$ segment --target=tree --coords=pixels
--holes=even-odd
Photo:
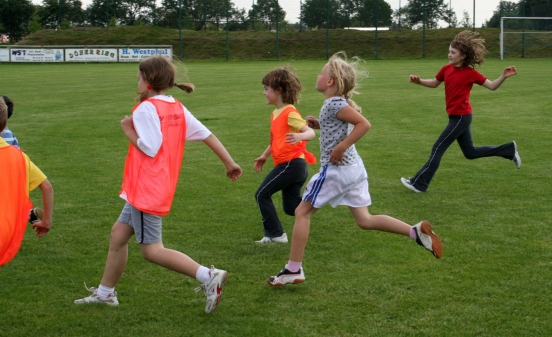
[[[260,21],[264,22],[268,30],[272,30],[277,23],[285,21],[286,12],[283,9],[279,4],[277,0],[257,0],[257,3],[253,5],[249,12],[249,16],[250,20]]]
[[[451,9],[446,9],[443,14],[443,15],[442,19],[448,23],[449,24],[449,28],[456,28],[458,25],[458,20],[455,11]]]
[[[28,31],[28,25],[35,10],[35,9],[30,0],[0,0],[0,23],[10,36],[10,42],[18,42]]]
[[[486,20],[485,26],[489,28],[500,28],[500,23],[501,17],[514,17],[519,15],[519,4],[513,2],[507,1],[500,1],[500,2],[496,9],[493,13],[493,15],[487,22]]]
[[[139,20],[143,24],[148,24],[152,22],[153,18],[152,13],[155,7],[155,0],[121,0],[124,15],[120,20],[121,24],[130,26],[135,25]]]
[[[121,22],[125,15],[125,10],[123,6],[122,0],[93,0],[91,4],[86,8],[85,13],[86,20],[91,26],[107,27],[111,18],[113,17],[119,22]]]
[[[438,28],[438,21],[443,18],[447,6],[444,2],[444,0],[408,0],[408,4],[406,7],[406,11],[407,15],[406,19],[410,26],[414,27],[419,25],[423,25],[425,16],[426,27],[431,28]]]
[[[58,28],[65,19],[70,26],[76,26],[84,24],[85,20],[84,10],[82,8],[82,2],[79,0],[42,0],[42,5],[38,7],[37,14],[43,27],[48,28]]]
[[[468,28],[472,27],[472,24],[470,19],[469,14],[465,9],[463,12],[463,17],[459,24],[460,26],[464,28]]]
[[[307,27],[321,29],[326,28],[327,24],[328,12],[328,0],[305,0],[301,8],[301,20]],[[342,20],[337,15],[340,11],[341,7],[339,2],[335,0],[329,0],[330,22],[330,28],[336,28],[336,23]]]
[[[383,0],[359,0],[359,5],[356,9],[357,13],[354,19],[358,20],[361,27],[375,27],[390,26],[392,22],[391,17],[393,11],[388,3]]]

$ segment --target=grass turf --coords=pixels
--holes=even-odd
[[[278,272],[288,259],[289,245],[258,246],[253,241],[262,237],[262,226],[253,195],[270,166],[258,175],[253,169],[253,160],[267,147],[270,107],[266,106],[260,81],[264,74],[283,62],[187,62],[189,80],[196,85],[196,93],[173,92],[223,143],[245,172],[234,184],[226,176],[219,160],[203,143],[187,143],[181,178],[171,213],[163,221],[164,246],[183,251],[202,264],[229,270],[230,275],[220,307],[212,315],[204,315],[204,295],[192,292],[198,282],[144,261],[135,242],[131,240],[128,266],[117,288],[121,304],[118,308],[73,305],[73,300],[87,295],[81,283],[98,286],[106,258],[110,229],[124,203],[118,196],[128,141],[120,130],[119,121],[131,111],[137,87],[137,64],[0,64],[4,80],[0,90],[17,104],[9,125],[32,160],[47,174],[55,189],[54,229],[40,241],[29,228],[18,256],[0,270],[0,331],[7,336],[152,336],[470,336],[543,336],[552,334],[550,319],[551,259],[550,209],[552,181],[551,160],[547,150],[551,144],[549,80],[552,74],[550,59],[504,61],[488,60],[480,71],[494,80],[510,62],[518,67],[518,75],[507,80],[495,93],[476,86],[471,99],[474,110],[472,129],[476,145],[499,144],[516,139],[523,162],[521,171],[511,162],[497,157],[466,161],[455,144],[447,152],[427,194],[414,194],[399,183],[399,177],[413,175],[426,159],[434,141],[446,123],[443,87],[429,89],[407,83],[410,73],[431,79],[446,60],[368,61],[369,78],[363,81],[356,100],[372,124],[372,130],[356,144],[367,168],[373,204],[369,209],[372,214],[387,214],[412,224],[427,218],[444,241],[444,255],[440,261],[404,236],[359,230],[346,207],[324,208],[313,217],[304,263],[307,279],[304,284],[276,289],[267,286],[264,279]],[[325,61],[292,61],[306,89],[298,106],[303,116],[317,115],[324,97],[314,90],[314,82]],[[294,219],[280,212],[285,229],[291,234]],[[37,206],[41,204],[39,190],[30,195]],[[308,145],[312,153],[319,154],[317,140]],[[311,176],[319,166],[310,166]],[[279,194],[274,198],[279,210]]]

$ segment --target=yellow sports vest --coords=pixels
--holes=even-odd
[[[316,164],[316,159],[314,155],[306,150],[307,141],[302,141],[295,144],[286,143],[286,134],[291,132],[288,123],[288,116],[292,112],[300,113],[292,107],[285,108],[274,120],[274,112],[271,117],[270,139],[271,149],[271,153],[275,166],[285,163],[304,155],[308,164]]]
[[[155,106],[160,121],[163,138],[162,145],[154,158],[148,156],[130,144],[125,164],[124,175],[122,189],[126,194],[128,202],[136,208],[147,213],[162,216],[169,214],[177,184],[184,152],[186,136],[186,122],[183,108],[180,101],[170,102],[151,98],[147,100]],[[132,111],[134,112],[138,106],[137,104]]]
[[[0,147],[0,161],[2,168],[2,174],[0,174],[0,266],[6,264],[14,258],[20,248],[25,232],[30,210],[33,206],[27,194],[27,172],[25,158],[22,152],[17,148],[12,146]]]

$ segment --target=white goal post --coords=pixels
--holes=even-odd
[[[506,20],[551,20],[552,22],[552,17],[501,17],[500,26],[500,54],[501,60],[503,60],[505,51],[504,44],[504,34],[543,34],[547,33],[551,35],[552,31],[545,31],[525,30],[525,29],[514,31],[505,31],[504,22]]]

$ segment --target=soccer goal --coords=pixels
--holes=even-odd
[[[500,28],[500,47],[501,61],[507,55],[513,55],[517,57],[544,57],[552,55],[552,17],[501,17]]]

